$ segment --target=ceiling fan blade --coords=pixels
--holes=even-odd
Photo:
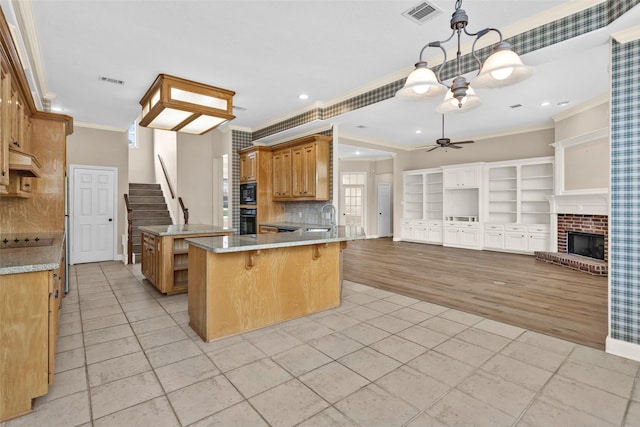
[[[464,144],[473,143],[475,142],[470,140],[468,141],[464,141],[454,142],[450,144]]]
[[[464,147],[460,147],[456,145],[454,145],[453,143],[448,145],[445,147],[449,148],[460,149]]]
[[[440,146],[436,146],[432,148],[426,151],[426,152],[430,152],[436,149],[440,148]]]

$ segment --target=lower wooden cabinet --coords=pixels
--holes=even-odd
[[[64,267],[56,270],[0,275],[0,291],[3,295],[0,299],[0,341],[2,348],[0,352],[0,422],[28,413],[32,410],[32,399],[47,394],[49,385],[53,383],[55,362],[56,346],[60,310],[64,293]]]
[[[161,293],[170,294],[186,292],[188,287],[188,246],[186,239],[192,238],[228,235],[232,232],[222,232],[198,234],[169,235],[159,236],[142,230],[141,234],[142,248],[142,259],[141,272]]]

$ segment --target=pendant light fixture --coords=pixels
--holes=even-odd
[[[399,97],[416,100],[441,94],[443,87],[448,89],[443,102],[437,106],[437,111],[441,113],[460,111],[467,111],[480,105],[481,101],[461,72],[461,39],[462,33],[475,38],[471,53],[478,64],[479,70],[478,74],[473,80],[474,87],[479,88],[483,87],[488,88],[501,87],[517,83],[531,76],[533,72],[532,67],[524,65],[518,55],[511,50],[509,43],[505,42],[501,32],[494,28],[486,28],[475,33],[467,32],[468,17],[465,11],[461,8],[462,0],[456,0],[455,9],[450,22],[452,33],[447,40],[430,42],[421,49],[418,61],[413,72],[408,76],[404,86],[395,95]],[[455,36],[457,36],[456,69],[456,74],[450,85],[445,83],[441,80],[441,73],[447,61],[447,54],[442,44],[449,42]],[[478,57],[475,49],[477,41],[490,32],[496,32],[501,40],[493,47],[493,52],[483,64]],[[424,51],[430,47],[440,48],[444,56],[442,63],[436,73],[429,69],[427,63],[423,58]]]
[[[235,118],[233,114],[233,97],[236,92],[160,73],[156,79],[140,101],[142,108],[142,114],[139,124],[140,126],[196,134],[203,134]]]

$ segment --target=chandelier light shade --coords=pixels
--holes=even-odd
[[[473,80],[474,86],[481,88],[493,88],[511,85],[517,83],[526,79],[533,74],[533,68],[523,64],[519,56],[511,50],[509,44],[504,41],[494,47],[494,52],[483,64],[477,77]]]
[[[426,96],[432,96],[440,94],[443,92],[443,87],[438,80],[434,72],[427,67],[427,63],[425,61],[421,61],[415,64],[415,68],[408,77],[403,88],[398,91],[396,95],[409,100],[417,100],[422,99]]]
[[[142,108],[142,114],[139,124],[140,126],[195,134],[203,134],[235,118],[233,114],[233,97],[236,92],[160,73],[140,101]]]
[[[414,70],[407,78],[403,87],[396,92],[396,96],[406,99],[420,99],[437,95],[442,92],[434,89],[438,85],[448,89],[445,99],[436,109],[440,113],[456,111],[451,105],[462,111],[467,111],[478,106],[481,99],[472,91],[466,78],[461,71],[461,37],[463,33],[474,38],[471,53],[479,68],[478,74],[473,80],[474,87],[492,88],[506,86],[517,83],[531,76],[533,72],[533,68],[523,64],[518,55],[512,51],[509,44],[503,40],[502,32],[494,28],[486,28],[475,33],[467,32],[468,17],[465,11],[461,8],[462,0],[457,0],[450,24],[452,31],[451,35],[446,40],[430,42],[421,49],[418,62]],[[441,45],[450,41],[453,37],[457,37],[456,68],[456,74],[449,85],[442,81],[441,73],[447,61],[446,49]],[[493,53],[488,57],[484,64],[478,58],[475,47],[479,39],[491,32],[495,32],[500,39],[493,49]],[[429,69],[423,55],[426,49],[431,47],[438,48],[442,51],[444,58],[436,74]]]
[[[480,98],[476,94],[472,87],[468,86],[464,97],[460,101],[455,98],[453,93],[450,89],[446,94],[444,100],[436,107],[436,111],[442,114],[460,112],[465,112],[473,109],[477,107],[482,103]]]

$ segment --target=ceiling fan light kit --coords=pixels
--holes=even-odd
[[[452,32],[448,39],[440,41],[434,41],[427,44],[422,48],[414,70],[408,76],[404,86],[396,92],[396,96],[406,99],[420,99],[437,95],[442,92],[432,89],[439,85],[448,89],[445,99],[437,108],[438,112],[443,113],[473,109],[480,104],[480,99],[470,87],[470,82],[461,74],[461,39],[462,33],[475,38],[471,53],[478,64],[479,70],[473,81],[475,87],[493,88],[506,86],[517,83],[531,76],[533,72],[533,68],[523,64],[520,58],[503,39],[502,33],[498,29],[492,28],[486,28],[475,33],[467,32],[468,17],[465,11],[461,8],[462,0],[457,0],[450,24]],[[457,36],[456,69],[456,75],[449,86],[441,80],[441,73],[447,61],[447,54],[442,44],[450,41],[455,36]],[[493,52],[483,64],[478,57],[476,51],[476,44],[479,39],[491,32],[496,32],[501,40],[493,47]],[[424,51],[430,47],[441,48],[444,58],[436,74],[430,70],[423,58]],[[453,108],[449,107],[453,101]]]

